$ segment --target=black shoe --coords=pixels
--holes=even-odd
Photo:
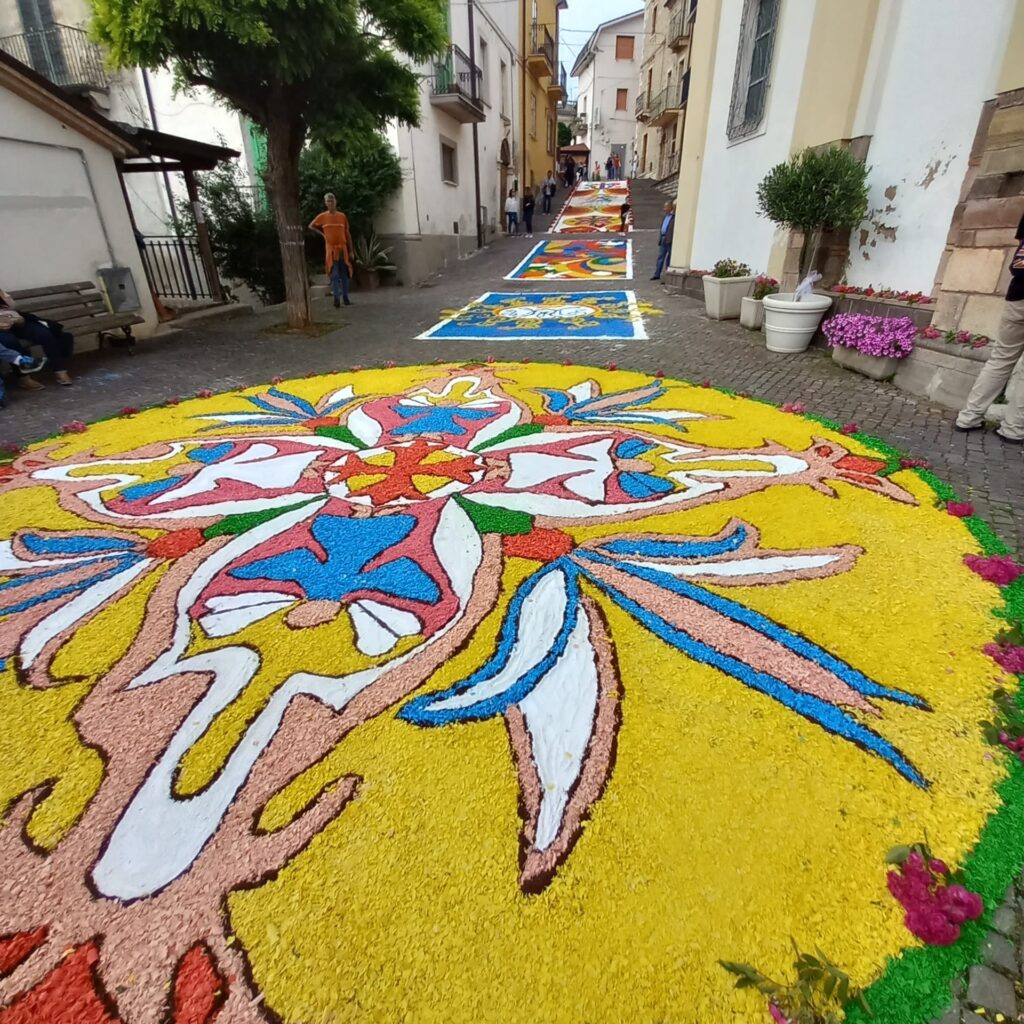
[[[963,433],[969,433],[985,429],[985,423],[969,426],[962,426],[958,423],[954,423],[954,430]]]
[[[340,302],[338,299],[334,299],[333,304],[335,309],[336,308],[340,308]]]
[[[351,299],[345,298],[344,301],[344,305],[349,306],[352,304],[350,300]]]
[[[650,280],[654,281],[656,280],[660,280],[660,276],[656,275],[650,278]]]
[[[996,429],[995,434],[1003,443],[1014,445],[1024,445],[1024,438],[1011,438],[1004,435]]]

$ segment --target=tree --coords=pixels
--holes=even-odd
[[[804,235],[801,257],[801,278],[814,268],[823,231],[840,229],[851,230],[863,220],[868,209],[867,167],[847,149],[834,146],[819,150],[809,148],[772,168],[758,186],[757,195],[759,212],[780,226],[801,231]]]
[[[569,125],[563,122],[558,122],[558,145],[561,148],[571,145],[573,140],[572,132]]]
[[[379,129],[389,120],[415,125],[419,118],[419,80],[407,61],[425,61],[441,51],[446,42],[443,0],[259,0],[94,0],[93,32],[119,66],[172,67],[185,86],[206,86],[266,131],[268,150],[267,185],[274,212],[284,269],[289,326],[302,329],[310,320],[299,187],[299,157],[309,134],[328,146],[340,144],[352,131]]]

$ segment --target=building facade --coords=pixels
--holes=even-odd
[[[521,110],[523,149],[521,169],[521,183],[524,188],[538,188],[550,169],[555,169],[558,149],[557,140],[558,106],[567,89],[560,72],[559,47],[559,13],[568,7],[567,0],[519,0],[518,4],[506,4],[519,7],[521,50],[523,57],[523,74],[521,78]]]
[[[692,70],[682,148],[673,267],[706,268],[722,257],[738,258],[791,284],[795,275],[799,239],[777,229],[757,212],[756,187],[771,167],[808,147],[846,145],[869,166],[869,211],[863,223],[833,244],[822,267],[833,280],[844,274],[848,283],[936,294],[936,325],[995,334],[1004,285],[1006,259],[1024,203],[1024,7],[1013,0],[989,0],[983,12],[952,0],[866,0],[851,5],[821,0],[701,0],[690,43]]]
[[[639,83],[635,105],[638,175],[660,181],[678,173],[690,81],[690,39],[697,12],[697,0],[647,0],[644,12],[644,44]]]
[[[88,99],[98,112],[116,122],[151,128],[214,145],[221,143],[246,154],[252,149],[244,120],[218,103],[208,90],[197,89],[178,95],[170,71],[145,72],[137,68],[110,70],[100,49],[87,35],[91,9],[90,0],[8,0],[0,4],[0,48],[60,87]],[[186,200],[185,188],[179,176],[137,174],[125,181],[138,229],[146,236],[165,236],[173,230],[171,203]],[[255,183],[252,165],[246,162],[251,183]]]
[[[602,177],[607,158],[618,155],[623,174],[628,175],[632,166],[636,131],[635,109],[643,45],[644,9],[635,12],[603,23],[597,27],[581,51],[571,71],[571,77],[578,79],[577,112],[582,132],[578,140],[589,146],[591,169],[596,164],[602,168]]]

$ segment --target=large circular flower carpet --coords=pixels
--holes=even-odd
[[[1021,857],[1020,765],[982,732],[996,682],[1013,682],[990,655],[1007,599],[1021,609],[1021,580],[1002,591],[963,559],[998,554],[998,542],[926,472],[862,435],[722,391],[608,369],[496,364],[367,370],[192,400],[84,427],[15,456],[0,474],[0,1023],[337,1021],[726,1022],[767,1020],[764,998],[734,985],[717,961],[750,962],[776,977],[790,970],[789,940],[824,951],[866,990],[878,1020],[910,1024],[941,1008],[953,973],[975,958],[985,920],[966,923],[956,944],[928,947],[911,935],[886,883],[888,849],[925,840],[993,910]]]

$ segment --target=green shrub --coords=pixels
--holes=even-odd
[[[805,238],[801,261],[801,276],[805,275],[813,266],[823,231],[842,229],[851,230],[864,219],[868,207],[867,167],[845,148],[831,147],[818,151],[809,148],[794,156],[787,162],[776,165],[760,183],[757,192],[759,212],[781,227],[803,231]]]
[[[733,259],[722,259],[715,263],[710,276],[722,279],[744,277],[751,275],[751,268],[746,264]]]

